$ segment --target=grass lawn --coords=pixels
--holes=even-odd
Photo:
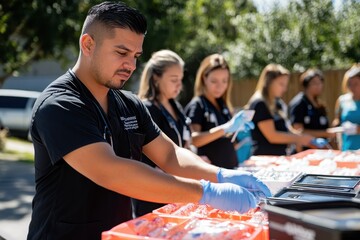
[[[12,137],[8,137],[4,139],[5,144],[5,148],[1,151],[0,152],[0,159],[3,160],[13,160],[18,161],[33,162],[34,160],[34,153],[33,146],[32,142],[31,142],[17,138]]]

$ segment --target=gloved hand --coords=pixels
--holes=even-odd
[[[253,122],[250,121],[246,121],[244,114],[244,111],[240,111],[235,115],[226,123],[222,125],[221,126],[224,131],[226,134],[230,133],[234,133],[237,131],[249,131],[249,130],[254,128],[254,126]]]
[[[342,128],[343,126],[344,134],[350,135],[354,135],[357,134],[357,124],[355,124],[349,121],[347,121],[341,124]]]
[[[243,188],[234,184],[228,183],[212,183],[208,181],[204,180],[200,180],[203,187],[203,194],[201,200],[198,202],[201,204],[208,204],[213,207],[221,210],[228,211],[237,211],[241,213],[245,213],[251,209],[256,207],[256,200],[254,196],[250,192]]]
[[[322,148],[326,147],[329,143],[328,140],[327,140],[323,138],[313,138],[311,141],[311,145],[318,148]]]
[[[271,193],[268,187],[260,180],[249,172],[238,170],[233,170],[229,169],[219,168],[218,175],[217,173],[217,178],[219,183],[232,183],[240,186],[245,188],[249,191],[255,196],[258,201],[262,198],[271,197]]]

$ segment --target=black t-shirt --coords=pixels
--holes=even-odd
[[[36,192],[33,202],[33,209],[32,218],[29,229],[28,239],[101,239],[101,232],[108,230],[120,223],[131,219],[131,202],[129,197],[113,192],[98,185],[76,171],[63,160],[63,156],[83,146],[98,142],[106,142],[111,143],[115,152],[118,156],[140,160],[142,146],[150,142],[160,134],[160,130],[152,120],[146,108],[139,99],[129,92],[110,90],[108,94],[109,110],[107,116],[102,110],[90,92],[70,71],[69,71],[47,87],[35,103],[34,107],[31,132],[35,150],[35,174]]]
[[[192,124],[197,124],[201,125],[201,131],[208,131],[213,128],[219,125],[223,124],[227,122],[231,119],[231,115],[226,105],[221,99],[217,99],[219,106],[221,106],[221,112],[207,99],[203,96],[199,96],[192,99],[185,108],[185,112],[187,116],[191,119]],[[198,155],[203,155],[207,156],[210,160],[212,164],[221,167],[231,169],[237,167],[238,164],[237,157],[233,144],[230,138],[226,137],[222,137],[203,146],[198,148]]]
[[[179,146],[185,146],[186,142],[190,140],[190,129],[186,122],[186,118],[183,112],[181,105],[177,101],[170,99],[170,103],[174,110],[177,114],[179,120],[175,120],[167,110],[163,107],[157,103],[148,100],[143,102],[148,109],[151,115],[153,120],[160,128],[173,142]],[[133,202],[134,209],[134,213],[136,217],[141,216],[163,206],[165,204],[143,201],[134,199]],[[143,162],[153,167],[157,167],[155,163],[150,160],[146,155],[142,155],[142,162]]]
[[[254,116],[252,120],[255,124],[255,128],[251,131],[253,142],[253,155],[286,155],[287,144],[273,144],[269,142],[263,134],[258,127],[259,122],[271,119],[274,121],[275,129],[278,131],[288,132],[288,127],[287,129],[285,119],[281,115],[277,114],[272,115],[264,100],[259,98],[255,98],[250,101],[249,105],[249,109],[255,110]],[[278,109],[284,111],[283,107],[282,107],[284,103],[278,101],[277,106]]]
[[[292,99],[289,104],[289,112],[290,120],[292,124],[299,123],[303,124],[304,129],[317,130],[326,130],[329,126],[329,122],[327,117],[325,108],[323,107],[316,108],[310,101],[302,91]]]

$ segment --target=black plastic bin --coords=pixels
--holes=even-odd
[[[354,240],[360,240],[360,199],[352,199],[350,200],[346,200],[319,202],[308,202],[287,204],[265,205],[264,208],[267,211],[269,220],[269,230],[270,240]]]

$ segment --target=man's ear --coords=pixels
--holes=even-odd
[[[80,47],[83,54],[87,56],[90,55],[94,48],[94,45],[95,43],[93,39],[90,35],[86,33],[87,34],[83,34],[80,39]]]

